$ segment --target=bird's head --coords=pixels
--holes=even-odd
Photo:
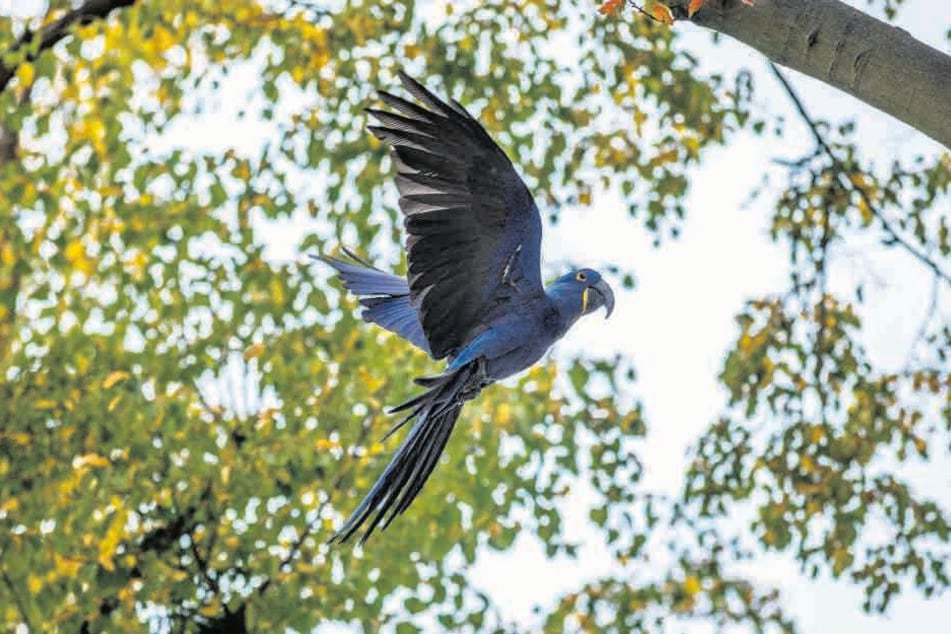
[[[586,268],[581,268],[564,275],[552,285],[558,289],[558,294],[565,298],[576,298],[580,316],[593,313],[603,306],[606,311],[606,319],[613,312],[615,301],[613,290],[596,270]]]

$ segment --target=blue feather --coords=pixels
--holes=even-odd
[[[486,386],[531,367],[582,317],[603,307],[609,316],[614,307],[614,293],[599,273],[588,268],[571,271],[546,288],[542,285],[540,267],[541,217],[534,200],[509,159],[477,121],[456,102],[444,102],[400,70],[399,77],[405,89],[423,105],[381,91],[381,100],[394,111],[368,110],[382,124],[369,130],[392,147],[404,222],[408,270],[406,278],[383,272],[347,250],[348,260],[321,257],[338,272],[344,286],[360,298],[363,318],[407,339],[436,359],[448,359],[448,366],[442,374],[415,379],[424,390],[389,411],[404,414],[385,437],[413,422],[390,464],[330,542],[344,542],[367,524],[360,543],[406,510],[435,469],[465,402],[474,399]]]
[[[416,308],[412,303],[409,295],[410,289],[406,279],[380,270],[366,263],[350,252],[345,251],[355,262],[350,262],[321,255],[320,259],[330,265],[337,271],[344,286],[357,297],[364,308],[361,316],[365,321],[377,324],[389,331],[394,333],[431,355],[430,346],[425,334]]]

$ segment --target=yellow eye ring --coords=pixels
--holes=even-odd
[[[576,275],[576,280],[580,282],[584,282],[587,280],[587,276],[583,271],[579,271]]]

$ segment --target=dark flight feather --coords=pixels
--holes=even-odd
[[[487,312],[521,292],[525,297],[543,294],[540,272],[541,222],[535,202],[507,157],[476,120],[457,101],[445,102],[403,72],[398,75],[404,88],[419,104],[386,92],[379,93],[384,104],[397,112],[370,108],[367,112],[381,123],[371,131],[394,148],[401,211],[405,214],[410,295],[419,312],[420,320],[434,359],[454,355],[478,327]],[[504,283],[506,272],[515,269],[522,285],[515,291]]]
[[[379,124],[369,130],[391,147],[406,236],[407,271],[404,279],[382,272],[348,251],[351,260],[322,258],[336,269],[345,286],[359,296],[364,318],[406,338],[438,359],[450,357],[446,372],[414,379],[423,391],[388,411],[402,417],[384,436],[384,440],[412,422],[411,428],[377,481],[330,542],[343,542],[362,529],[361,544],[378,528],[384,528],[413,503],[437,465],[465,402],[493,383],[533,365],[578,317],[604,305],[609,314],[614,305],[613,292],[594,270],[589,287],[580,272],[566,274],[546,290],[541,285],[540,258],[541,222],[537,206],[510,161],[475,118],[454,100],[444,101],[401,71],[399,77],[404,88],[419,104],[382,91],[379,98],[390,110],[368,109]]]

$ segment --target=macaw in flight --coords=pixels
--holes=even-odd
[[[437,360],[448,360],[442,374],[414,379],[425,391],[390,410],[407,414],[386,434],[385,439],[411,420],[413,424],[397,452],[364,499],[330,541],[343,543],[369,521],[360,541],[361,545],[381,523],[384,529],[413,502],[437,464],[465,402],[476,397],[484,387],[529,368],[582,316],[604,307],[609,317],[615,304],[613,291],[598,272],[587,267],[570,272],[544,287],[540,271],[541,218],[535,202],[510,160],[473,116],[454,100],[444,102],[402,71],[398,75],[403,86],[421,105],[383,91],[378,95],[389,110],[367,109],[379,123],[368,128],[375,136],[392,147],[405,230],[408,270],[405,278],[379,270],[347,251],[348,259],[320,258],[336,270],[344,286],[360,300],[363,318],[401,336]]]

